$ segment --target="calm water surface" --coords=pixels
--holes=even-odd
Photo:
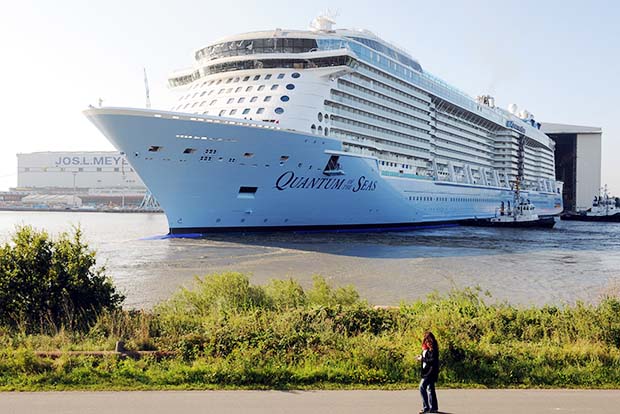
[[[435,290],[445,292],[454,287],[478,286],[490,291],[494,298],[520,304],[564,303],[579,300],[595,300],[608,291],[617,290],[620,285],[620,223],[596,223],[559,222],[553,230],[501,229],[457,227],[397,233],[287,234],[215,236],[203,239],[164,239],[151,237],[167,234],[167,222],[163,214],[81,213],[64,212],[0,212],[0,239],[4,242],[18,224],[28,224],[53,234],[71,229],[72,225],[81,225],[88,243],[97,250],[100,264],[104,263],[117,286],[127,294],[127,306],[147,307],[167,297],[180,286],[191,286],[194,276],[229,270],[240,271],[250,274],[254,283],[263,283],[272,278],[294,277],[309,287],[313,274],[322,274],[337,285],[354,284],[363,296],[377,304],[397,304],[401,301],[419,298]]]

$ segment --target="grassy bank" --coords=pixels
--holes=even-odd
[[[430,329],[436,334],[441,347],[442,363],[439,385],[450,387],[575,387],[620,388],[620,299],[608,296],[598,303],[524,308],[492,302],[479,290],[467,289],[430,297],[392,309],[375,309],[362,300],[353,287],[335,289],[317,276],[313,288],[304,290],[295,280],[273,281],[265,286],[253,286],[243,274],[229,273],[201,278],[192,289],[180,291],[150,312],[115,310],[101,312],[87,328],[64,328],[55,324],[39,327],[39,334],[16,327],[5,327],[0,329],[0,390],[93,389],[244,388],[398,388],[414,386],[418,381],[418,364],[416,360],[423,331]],[[123,340],[130,350],[173,350],[178,356],[158,360],[152,356],[134,360],[113,356],[101,357],[64,355],[56,359],[37,357],[34,351],[51,350],[112,350],[116,340]]]

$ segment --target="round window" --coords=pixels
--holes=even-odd
[[[318,128],[318,132],[322,132],[322,128],[323,130],[322,126],[319,126]]]
[[[327,114],[326,113],[324,117],[325,121],[325,122],[329,122],[329,115]]]
[[[319,122],[322,122],[323,118],[323,116],[321,112],[319,112],[317,116]]]
[[[295,78],[296,79],[300,77],[301,76],[300,73],[296,72],[295,72],[291,74],[292,78]]]
[[[286,89],[291,90],[292,90],[296,87],[295,86],[294,84],[287,84],[286,87]]]
[[[329,132],[329,128],[326,127],[324,130],[324,135],[327,136],[328,136]]]
[[[274,110],[276,114],[282,114],[284,111],[284,109],[280,107],[276,107],[278,108],[274,108],[276,109]]]
[[[282,96],[280,97],[282,98],[280,98],[282,102],[288,102],[290,98],[288,97],[290,96],[284,95]]]

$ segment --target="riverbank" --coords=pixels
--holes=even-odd
[[[425,329],[433,330],[440,342],[442,366],[439,382],[441,387],[475,388],[620,388],[620,299],[609,295],[596,304],[579,303],[565,306],[521,307],[491,301],[478,289],[465,289],[386,309],[369,306],[352,287],[332,288],[321,278],[315,278],[313,287],[305,290],[294,280],[273,281],[264,286],[252,285],[245,275],[228,273],[201,278],[193,289],[180,291],[151,311],[123,311],[102,313],[89,329],[81,332],[50,326],[45,334],[29,334],[4,328],[0,334],[0,390],[13,390],[262,389],[401,389],[417,387],[420,340]],[[54,358],[36,355],[35,351],[111,351],[118,340],[123,340],[127,349],[169,351],[172,355],[161,357],[124,358],[119,355],[85,356],[65,354]]]

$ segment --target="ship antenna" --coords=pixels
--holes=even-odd
[[[144,76],[145,91],[146,97],[146,108],[151,108],[150,95],[148,81],[146,70],[146,68],[143,68]]]

